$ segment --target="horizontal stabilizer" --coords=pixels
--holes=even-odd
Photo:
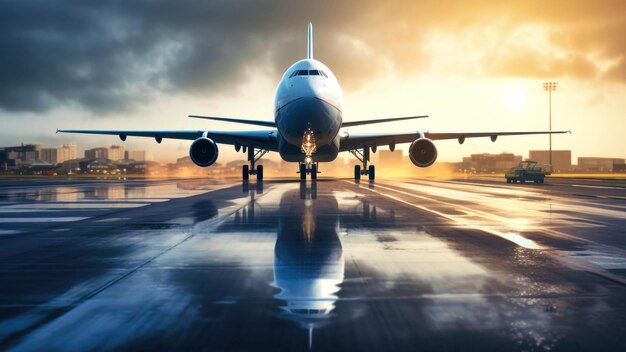
[[[345,122],[342,123],[342,127],[350,127],[355,126],[372,124],[390,122],[404,120],[424,118],[428,117],[428,115],[423,115],[419,116],[400,117],[380,119],[365,120]]]
[[[189,117],[196,118],[206,119],[236,123],[244,124],[261,126],[268,127],[276,127],[276,123],[272,121],[256,120],[244,119],[234,118],[218,117],[206,116],[192,115],[188,115]]]

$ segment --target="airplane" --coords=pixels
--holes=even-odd
[[[494,143],[499,136],[567,133],[568,131],[477,132],[434,132],[422,131],[395,133],[372,132],[368,133],[346,131],[349,127],[414,119],[426,118],[428,115],[349,121],[343,121],[343,93],[336,77],[329,68],[313,57],[313,37],[312,24],[308,23],[307,58],[296,62],[284,73],[276,89],[274,104],[274,121],[197,115],[188,117],[267,127],[263,130],[230,131],[196,130],[73,130],[58,129],[57,133],[74,133],[116,135],[124,142],[128,136],[151,137],[159,144],[164,138],[184,140],[192,140],[189,151],[190,159],[199,167],[207,167],[215,163],[219,155],[218,144],[232,145],[237,152],[242,151],[247,154],[248,165],[242,165],[242,180],[248,180],[252,174],[259,180],[263,179],[263,165],[255,165],[267,152],[277,152],[284,161],[298,163],[300,179],[305,180],[308,174],[312,180],[317,179],[320,162],[330,162],[336,159],[340,152],[351,152],[362,164],[354,166],[354,177],[356,181],[366,174],[370,180],[375,180],[375,165],[369,165],[371,150],[374,154],[379,146],[387,146],[393,152],[397,144],[410,143],[409,156],[413,164],[423,168],[431,165],[437,160],[437,149],[432,141],[455,139],[462,145],[466,138],[489,137]]]

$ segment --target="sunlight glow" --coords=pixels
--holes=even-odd
[[[526,107],[527,103],[527,97],[524,91],[518,88],[511,88],[506,91],[504,95],[504,99],[509,107],[518,109]]]

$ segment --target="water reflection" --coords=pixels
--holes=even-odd
[[[309,330],[309,346],[311,346],[313,329],[323,324],[331,315],[338,297],[337,293],[344,278],[344,260],[342,246],[337,233],[339,222],[339,215],[338,203],[334,197],[322,197],[318,199],[316,188],[307,187],[304,182],[300,186],[300,201],[294,201],[294,191],[283,193],[279,207],[281,215],[278,219],[278,227],[274,263],[274,285],[281,290],[274,298],[281,300],[281,308],[285,316],[298,323],[301,327]],[[311,184],[316,186],[316,181]]]

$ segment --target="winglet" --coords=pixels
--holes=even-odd
[[[308,27],[308,37],[307,54],[307,58],[309,59],[313,59],[313,34],[312,23],[309,22]]]

